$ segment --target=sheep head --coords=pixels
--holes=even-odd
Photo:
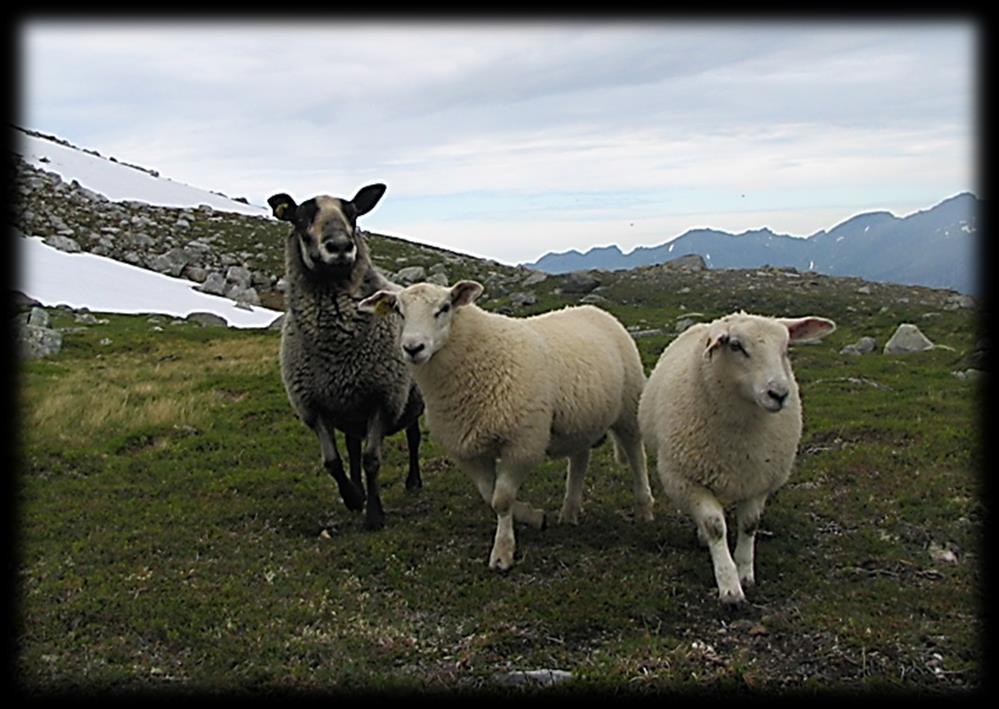
[[[460,308],[470,304],[482,293],[483,287],[475,281],[460,281],[450,288],[428,283],[417,283],[399,291],[380,290],[357,304],[360,311],[384,315],[394,311],[404,319],[399,343],[405,360],[415,366],[426,362],[447,343],[455,313]]]
[[[793,343],[818,340],[835,330],[836,324],[828,319],[812,316],[790,319],[750,315],[739,312],[710,323],[703,356],[714,380],[732,386],[740,397],[773,414],[784,409],[786,404],[797,399],[797,387],[788,356],[788,346]]]
[[[386,186],[382,184],[373,184],[360,189],[352,200],[322,195],[315,197],[298,204],[286,193],[276,194],[267,199],[274,216],[293,225],[292,237],[297,247],[302,265],[310,272],[322,276],[345,276],[350,273],[364,246],[361,234],[356,225],[356,218],[372,210],[385,192]]]

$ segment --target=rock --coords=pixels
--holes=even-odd
[[[200,286],[196,286],[196,290],[213,295],[224,296],[226,285],[225,279],[219,272],[211,272]]]
[[[884,347],[884,354],[905,354],[924,351],[931,349],[935,346],[913,323],[901,323]]]
[[[448,286],[449,284],[448,276],[444,273],[438,272],[430,275],[426,278],[426,282],[431,283],[442,286]]]
[[[27,324],[18,328],[18,351],[21,358],[29,360],[47,357],[56,354],[61,350],[62,342],[62,334],[56,330],[31,324]]]
[[[208,270],[198,266],[193,266],[189,264],[182,270],[181,275],[189,280],[199,283],[204,283],[208,276]]]
[[[982,371],[974,368],[969,368],[965,370],[957,371],[952,372],[953,376],[962,381],[978,381],[982,375]]]
[[[939,545],[931,541],[928,550],[929,554],[934,561],[939,563],[954,564],[958,563],[958,558],[955,552],[955,548],[952,544]]]
[[[521,281],[521,285],[525,287],[530,287],[538,284],[544,281],[548,278],[548,274],[542,271],[532,271],[528,276]]]
[[[528,291],[524,292],[517,292],[510,294],[510,301],[513,306],[520,307],[533,305],[538,301],[536,296],[533,292]]]
[[[234,284],[239,287],[245,289],[249,288],[252,283],[252,274],[247,268],[235,265],[228,268],[225,275],[225,280],[229,283]]]
[[[646,329],[644,330],[637,330],[628,332],[632,338],[637,339],[653,336],[660,335],[664,332],[659,329]]]
[[[184,268],[191,261],[191,255],[185,250],[181,248],[173,248],[164,253],[150,259],[149,264],[149,268],[154,271],[176,277],[180,276]]]
[[[51,318],[47,311],[41,307],[32,307],[27,318],[27,324],[41,328],[49,328],[51,323]]]
[[[226,289],[224,295],[228,298],[235,301],[239,304],[248,305],[260,305],[259,295],[255,289],[251,287],[244,287],[234,284],[230,284]]]
[[[954,310],[962,308],[975,308],[975,301],[973,297],[958,293],[948,297],[943,307],[947,310]]]
[[[446,274],[446,265],[443,263],[438,263],[430,267],[429,274],[433,275],[438,274]]]
[[[581,304],[592,304],[596,305],[608,303],[608,299],[601,295],[596,293],[589,293],[578,300]]]
[[[846,346],[840,350],[840,354],[846,354],[858,356],[874,352],[877,348],[877,344],[874,338],[865,336],[861,338],[856,343]]]
[[[497,675],[495,679],[497,683],[506,686],[550,687],[572,679],[572,673],[564,670],[539,669],[535,670],[512,671],[501,675]]]
[[[204,327],[227,327],[229,323],[223,318],[215,314],[206,312],[194,312],[186,316],[185,320],[196,323]]]
[[[574,271],[567,274],[561,289],[562,293],[573,294],[586,294],[597,288],[601,282],[591,271]]]
[[[856,293],[864,295],[870,295],[872,291],[870,287],[865,285],[860,287],[856,289]]]
[[[44,238],[42,242],[65,253],[80,253],[82,249],[77,241],[71,238],[64,236],[55,235]]]
[[[15,312],[22,312],[41,305],[40,302],[18,290],[11,290],[11,301]]]
[[[707,268],[704,258],[697,254],[688,254],[668,261],[662,264],[662,268],[668,271],[701,271]]]
[[[411,266],[400,269],[391,280],[393,280],[403,285],[407,285],[421,281],[425,278],[426,274],[425,268],[421,266]]]

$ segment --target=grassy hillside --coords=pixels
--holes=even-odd
[[[652,268],[601,276],[603,305],[630,326],[654,332],[637,340],[647,371],[674,334],[677,318],[708,319],[737,308],[770,314],[819,314],[836,319],[840,329],[820,345],[798,346],[791,355],[803,393],[805,429],[795,473],[788,485],[770,500],[757,541],[757,583],[745,608],[732,613],[717,602],[709,554],[697,544],[692,523],[672,510],[654,479],[657,520],[649,526],[632,521],[629,475],[613,462],[609,444],[596,451],[585,485],[583,516],[579,527],[518,528],[518,563],[504,576],[486,568],[496,518],[431,438],[423,446],[424,489],[406,493],[403,437],[389,439],[382,475],[387,528],[366,533],[361,515],[347,512],[320,466],[316,439],[293,416],[280,383],[276,332],[206,328],[161,317],[100,315],[110,322],[66,335],[64,350],[53,359],[26,363],[20,368],[16,673],[25,691],[125,690],[185,692],[483,690],[509,670],[564,669],[574,674],[557,692],[743,691],[963,691],[982,687],[981,531],[985,510],[980,491],[981,446],[978,386],[951,373],[966,367],[978,338],[974,310],[947,308],[945,292],[906,288],[834,279],[775,271],[678,273]],[[841,347],[869,334],[882,346],[899,322],[913,322],[944,348],[909,356],[839,355]],[[564,462],[547,462],[527,483],[522,496],[552,512],[558,510],[564,485]],[[554,276],[534,288],[539,302],[516,312],[537,312],[577,301]],[[54,310],[54,325],[74,326],[70,312]],[[485,302],[490,308],[515,309],[502,296]]]

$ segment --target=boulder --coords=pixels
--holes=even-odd
[[[573,271],[566,275],[561,291],[568,294],[585,294],[590,292],[597,288],[601,282],[592,271]]]
[[[53,235],[43,239],[43,243],[66,253],[80,253],[82,249],[77,241],[67,236]]]
[[[906,354],[924,351],[931,349],[935,346],[913,323],[901,323],[884,347],[884,354]]]
[[[856,343],[848,345],[840,350],[840,354],[846,354],[858,356],[874,352],[877,348],[877,343],[874,338],[865,336],[859,339]]]
[[[421,281],[426,277],[426,269],[421,266],[410,266],[400,269],[391,280],[393,280],[403,285],[407,285]]]

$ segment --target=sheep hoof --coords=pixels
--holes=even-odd
[[[410,492],[420,490],[422,487],[422,481],[419,476],[409,476],[406,480],[405,485],[405,489]]]
[[[548,515],[546,512],[542,511],[541,523],[539,528],[542,532],[548,528]]]
[[[365,528],[370,531],[377,531],[383,529],[385,525],[385,516],[383,512],[379,511],[380,512],[373,513],[369,510],[365,520]]]
[[[738,588],[726,591],[719,590],[719,599],[724,606],[735,609],[745,602],[745,596],[741,588]]]
[[[346,480],[342,483],[338,481],[338,485],[341,497],[345,505],[349,510],[357,512],[362,511],[365,505],[365,495],[361,492],[349,481]]]

